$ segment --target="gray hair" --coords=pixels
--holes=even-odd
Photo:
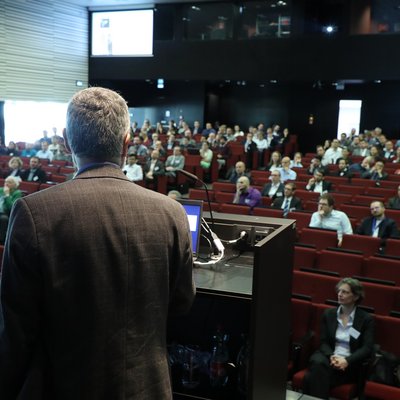
[[[70,146],[73,153],[79,157],[86,157],[101,161],[121,158],[122,153],[124,135],[128,132],[130,125],[130,121],[128,109],[126,102],[120,95],[113,91],[105,88],[97,87],[91,87],[78,92],[74,95],[69,103],[67,111],[66,128],[66,135]]]

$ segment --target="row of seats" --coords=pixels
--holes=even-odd
[[[400,258],[377,255],[365,259],[363,255],[337,249],[327,250],[325,249],[318,252],[313,248],[300,246],[296,245],[294,249],[294,261],[293,266],[294,270],[315,270],[316,272],[325,273],[332,275],[337,275],[338,277],[355,276],[363,278],[376,280],[377,283],[381,283],[400,286]],[[400,241],[396,244],[400,245]]]
[[[292,299],[291,336],[292,343],[297,350],[292,359],[290,375],[294,390],[301,390],[307,362],[312,353],[318,348],[320,335],[320,325],[323,312],[330,306],[323,304],[317,304],[306,301],[296,299]],[[375,323],[375,341],[383,351],[390,352],[400,358],[400,343],[398,339],[400,336],[400,319],[381,315],[374,315]],[[369,380],[367,375],[364,393],[367,398],[383,400],[396,400],[400,399],[400,388],[390,386],[375,382]],[[355,397],[359,388],[354,384],[345,384],[337,387],[331,390],[330,396],[339,399],[351,399]]]
[[[338,281],[338,277],[328,276],[313,272],[293,270],[293,277],[292,294],[307,299],[315,303],[319,303],[324,304],[331,301],[336,301],[337,297],[335,290],[335,286]],[[365,288],[366,296],[364,300],[363,305],[369,308],[379,315],[387,315],[400,313],[400,287],[386,285],[368,282],[362,282]]]

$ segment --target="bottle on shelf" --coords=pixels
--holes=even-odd
[[[223,387],[227,384],[228,378],[228,368],[229,354],[227,344],[229,337],[228,335],[223,333],[223,332],[220,326],[213,338],[213,347],[211,356],[210,361],[210,385],[213,387]]]

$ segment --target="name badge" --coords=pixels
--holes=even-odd
[[[349,331],[349,335],[355,339],[358,339],[359,335],[360,337],[360,332],[355,329],[352,326]]]

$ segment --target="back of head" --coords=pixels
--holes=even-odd
[[[66,125],[66,135],[72,151],[79,158],[87,158],[99,161],[116,160],[120,159],[123,149],[123,142],[124,136],[129,129],[130,123],[129,114],[126,102],[120,95],[113,91],[108,89],[97,87],[93,87],[82,90],[75,94],[68,105]]]

